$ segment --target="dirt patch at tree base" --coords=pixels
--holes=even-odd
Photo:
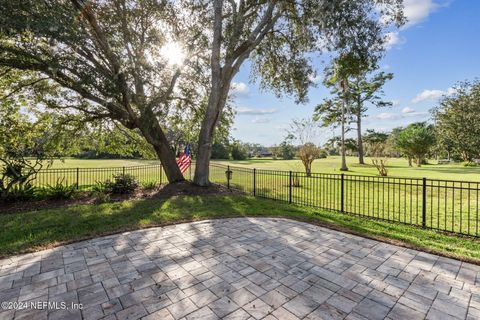
[[[185,195],[191,196],[200,195],[222,195],[243,194],[242,192],[233,189],[229,189],[225,186],[217,184],[212,184],[207,187],[203,187],[199,186],[187,181],[183,181],[177,183],[165,185],[154,195],[157,197],[169,197]]]
[[[151,190],[139,189],[130,194],[109,194],[107,199],[103,201],[92,191],[80,191],[74,195],[73,199],[56,199],[36,200],[12,202],[8,202],[0,201],[0,214],[11,214],[16,213],[69,207],[74,205],[116,202],[128,200],[151,199],[167,199],[172,197],[183,196],[221,195],[238,195],[243,193],[238,190],[230,189],[222,185],[212,183],[209,187],[202,187],[194,184],[188,181],[183,181],[177,183],[162,185],[155,189]]]

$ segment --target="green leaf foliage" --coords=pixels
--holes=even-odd
[[[470,162],[474,159],[480,159],[480,80],[475,80],[470,82],[466,81],[458,84],[454,87],[455,94],[443,98],[438,107],[433,110],[433,114],[436,121],[436,128],[439,141],[440,150],[452,155],[457,155],[464,161]]]

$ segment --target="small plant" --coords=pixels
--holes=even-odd
[[[463,166],[468,167],[475,167],[479,166],[479,163],[475,162],[467,162],[463,163]]]
[[[114,180],[112,181],[108,180],[104,183],[106,192],[114,194],[126,194],[134,192],[139,186],[137,179],[133,175],[127,174],[119,174],[113,176]]]
[[[26,184],[17,184],[11,187],[8,192],[5,196],[4,200],[9,202],[24,201],[30,200],[34,199],[37,195],[37,188],[28,183]]]
[[[106,193],[104,192],[106,191],[93,191],[92,194],[93,200],[94,198],[94,203],[100,204],[101,203],[105,203],[110,201],[110,195]]]
[[[108,193],[109,191],[107,187],[106,182],[97,181],[92,187],[92,190],[91,195],[94,200],[94,203],[101,204],[99,203],[104,203],[110,201],[110,196]]]
[[[74,195],[76,191],[76,185],[69,185],[63,182],[66,180],[63,177],[62,179],[58,179],[55,185],[47,185],[47,186],[43,191],[46,198],[53,199],[71,199]]]
[[[312,143],[307,143],[300,147],[300,148],[297,155],[301,160],[305,168],[306,176],[309,177],[311,176],[311,168],[312,164],[315,159],[319,158],[321,150],[314,144]]]
[[[106,182],[96,181],[92,188],[93,193],[105,193],[107,191]]]
[[[373,165],[375,166],[378,171],[380,176],[385,177],[388,175],[388,171],[386,167],[386,164],[388,159],[386,158],[373,158],[372,161]]]
[[[142,185],[142,189],[150,191],[155,190],[159,187],[159,183],[158,183],[154,181],[150,181],[146,182],[143,182]]]

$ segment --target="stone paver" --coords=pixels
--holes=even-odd
[[[0,319],[245,319],[480,319],[480,267],[475,265],[387,244],[288,219],[252,218],[238,218],[190,223],[136,231],[94,239],[30,254],[15,256],[0,260],[0,302],[21,303],[25,310],[0,309]],[[32,309],[33,303],[52,303],[37,309]]]

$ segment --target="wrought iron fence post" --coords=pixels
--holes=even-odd
[[[231,166],[227,165],[227,188],[230,189],[230,167]]]
[[[345,195],[344,184],[345,178],[344,180],[344,175],[342,172],[341,177],[341,212],[344,213],[344,209]]]
[[[125,166],[123,166],[122,169],[122,174],[125,175]]]
[[[289,171],[289,202],[291,205],[292,201],[292,171]]]
[[[76,188],[78,191],[79,187],[79,169],[77,166],[76,175]]]
[[[422,180],[422,228],[426,228],[426,208],[427,202],[426,195],[427,189],[427,180],[428,179],[424,178]]]
[[[253,195],[256,196],[256,168],[254,168],[253,171]]]
[[[164,183],[163,182],[163,167],[161,163],[159,168],[160,170],[160,184]]]

